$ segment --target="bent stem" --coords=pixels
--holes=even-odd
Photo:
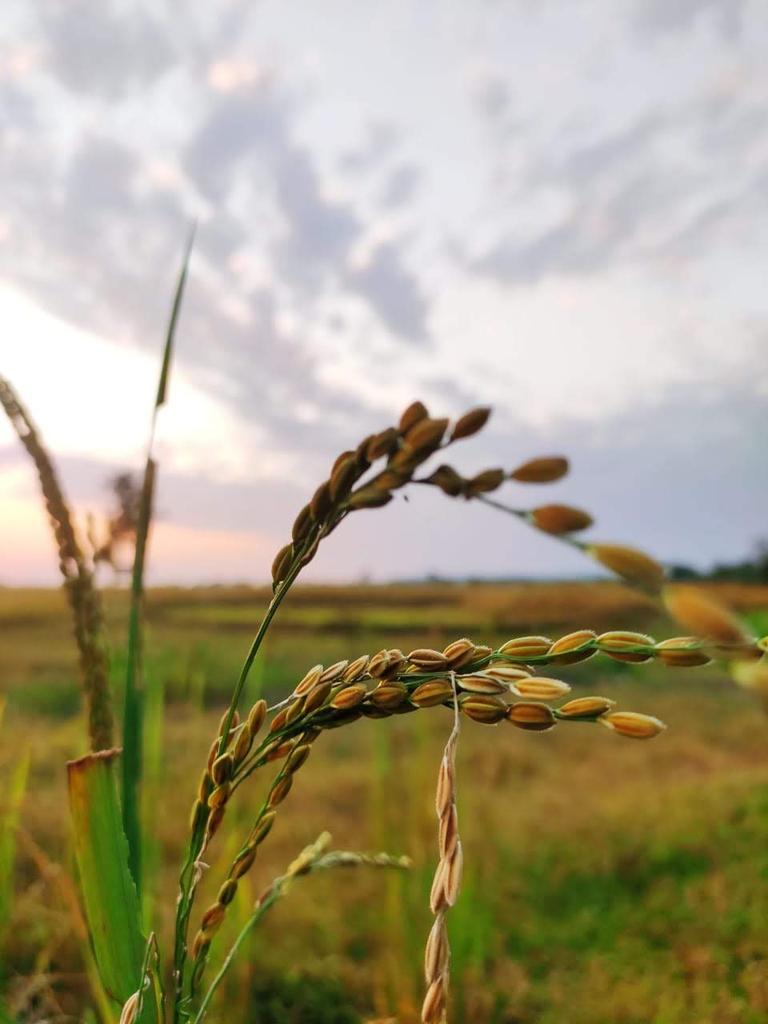
[[[191,1024],[202,1024],[214,995],[221,984],[246,940],[268,911],[282,896],[286,895],[294,879],[325,869],[366,865],[382,868],[408,869],[411,861],[406,857],[395,857],[385,854],[369,854],[341,851],[326,852],[331,839],[330,833],[324,832],[296,858],[284,874],[273,880],[259,899],[253,912],[239,933],[208,989]]]
[[[198,825],[192,836],[180,876],[180,885],[175,928],[174,977],[175,993],[173,1019],[175,1024],[181,1019],[184,996],[184,976],[187,957],[187,940],[189,921],[201,870],[198,862],[205,834],[205,820]],[[271,623],[282,602],[302,568],[301,561],[299,557],[286,578],[278,586],[258,628],[239,675],[221,731],[220,753],[223,749],[241,696],[250,671]]]

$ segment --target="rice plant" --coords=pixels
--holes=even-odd
[[[144,755],[141,670],[143,577],[156,468],[149,443],[133,574],[122,754],[112,746],[111,703],[106,686],[106,658],[92,565],[84,554],[51,461],[31,421],[9,384],[0,380],[0,399],[37,467],[58,544],[61,569],[70,599],[88,707],[91,752],[68,764],[70,805],[83,901],[100,978],[123,1024],[166,1021],[201,1024],[215,1011],[219,987],[252,932],[298,880],[321,870],[366,867],[404,871],[410,862],[402,855],[331,850],[327,833],[300,853],[263,891],[229,949],[217,949],[217,940],[239,887],[251,871],[314,747],[326,733],[363,722],[422,712],[445,713],[448,736],[437,776],[438,857],[430,899],[434,923],[426,940],[423,1024],[446,1021],[449,1009],[450,952],[447,919],[460,891],[463,857],[456,807],[456,751],[462,722],[540,732],[583,724],[603,726],[621,738],[652,739],[666,728],[656,717],[617,708],[613,699],[600,695],[569,698],[570,685],[558,677],[559,668],[597,657],[638,664],[655,660],[668,667],[698,667],[719,656],[731,663],[737,680],[758,687],[766,676],[766,640],[755,641],[734,617],[692,588],[668,587],[662,565],[641,551],[616,544],[581,542],[575,535],[593,523],[588,512],[553,503],[528,509],[500,501],[495,495],[504,485],[555,482],[568,472],[567,460],[557,455],[533,459],[512,470],[490,468],[466,478],[444,460],[434,469],[427,463],[482,430],[491,414],[488,408],[472,409],[452,424],[445,418],[433,418],[421,401],[410,404],[397,421],[342,452],[293,522],[289,541],[277,552],[272,565],[272,595],[232,688],[229,705],[204,755],[191,809],[185,855],[180,868],[173,938],[168,948],[142,929],[140,791]],[[240,706],[273,621],[303,569],[313,560],[322,542],[352,514],[382,508],[409,485],[435,487],[450,499],[483,503],[571,545],[663,604],[690,634],[661,640],[629,630],[594,631],[584,627],[561,637],[517,636],[494,648],[461,636],[440,650],[387,648],[309,667],[285,699],[271,706],[261,697],[248,708]],[[266,796],[235,848],[214,900],[202,908],[198,896],[208,851],[233,824],[229,812],[256,774],[272,772]],[[173,340],[186,273],[185,257],[166,339],[154,415],[166,397]],[[117,771],[122,758],[122,800],[118,799]]]

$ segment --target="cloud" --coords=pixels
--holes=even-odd
[[[413,344],[424,344],[428,339],[428,322],[429,304],[415,277],[405,268],[399,251],[394,243],[386,243],[377,247],[362,266],[351,271],[348,280],[355,291],[368,301],[386,327],[397,337],[406,339]]]
[[[768,153],[761,145],[761,129],[768,120],[759,97],[748,92],[725,95],[717,90],[663,111],[648,109],[623,128],[598,132],[587,142],[541,149],[531,156],[517,186],[516,198],[552,208],[552,196],[557,196],[556,215],[549,213],[524,227],[506,226],[478,253],[465,260],[478,273],[508,284],[530,285],[553,275],[585,275],[624,265],[648,265],[668,261],[697,261],[720,238],[761,235],[761,222],[754,213],[767,205],[763,186],[768,170]]]
[[[349,173],[360,175],[379,169],[395,150],[401,137],[401,132],[391,121],[375,119],[368,122],[365,131],[365,137],[359,145],[343,153],[340,162],[342,168]]]
[[[637,0],[635,22],[640,31],[651,35],[678,32],[683,33],[692,31],[698,21],[705,17],[710,17],[724,40],[734,42],[741,36],[746,5],[745,0],[673,0]]]
[[[341,274],[354,244],[362,236],[363,225],[349,205],[322,196],[317,172],[308,153],[298,147],[286,147],[280,156],[276,166],[276,193],[280,209],[285,221],[285,231],[274,250],[279,270],[287,274],[291,281],[310,281],[325,273]]]
[[[381,194],[381,204],[385,209],[390,210],[400,207],[412,200],[416,194],[423,179],[423,172],[419,166],[413,163],[401,163],[390,171]]]
[[[120,98],[139,86],[146,86],[171,67],[177,58],[168,33],[158,19],[141,5],[111,5],[93,0],[72,0],[64,4],[47,0],[40,11],[40,23],[46,37],[48,62],[51,71],[68,89],[90,96],[96,94],[109,98]]]
[[[286,135],[288,120],[291,116],[291,106],[269,81],[258,80],[240,89],[235,89],[216,96],[214,102],[209,104],[206,115],[186,145],[182,159],[185,170],[206,198],[220,205],[230,192],[238,172],[254,170],[258,160],[250,159],[251,166],[244,166],[249,159],[255,157],[262,159],[282,154],[289,144]]]

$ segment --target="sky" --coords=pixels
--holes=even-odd
[[[768,391],[768,8],[762,0],[473,0],[403,2],[205,0],[179,7],[169,0],[5,0],[0,35],[0,370],[19,391],[56,459],[66,491],[79,513],[105,513],[109,477],[142,466],[165,321],[190,223],[198,226],[168,403],[159,422],[160,483],[150,562],[153,582],[261,582],[294,517],[341,451],[389,423],[415,397],[437,415],[455,416],[476,404],[495,407],[489,427],[457,453],[460,468],[511,467],[536,454],[568,454],[573,473],[554,487],[506,488],[503,496],[518,506],[562,501],[588,508],[597,521],[588,537],[635,543],[667,561],[706,567],[716,560],[741,559],[766,535]],[[353,517],[327,541],[307,575],[316,580],[442,576],[574,575],[586,570],[578,555],[500,514],[422,490],[377,512]],[[55,584],[56,564],[34,473],[7,422],[0,423],[0,584]]]

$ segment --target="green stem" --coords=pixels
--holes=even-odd
[[[173,1015],[174,1024],[181,1020],[181,1006],[184,996],[184,976],[187,953],[187,933],[196,887],[195,866],[201,850],[205,832],[204,824],[191,838],[186,859],[182,868],[180,879],[180,892],[176,919],[174,961],[174,977],[175,993]],[[278,586],[265,614],[260,623],[243,665],[231,699],[221,736],[219,751],[223,752],[233,719],[249,673],[269,627],[279,607],[302,568],[301,558],[303,550],[297,557],[287,576]]]
[[[193,1020],[193,1024],[200,1024],[203,1020],[213,996],[230,968],[241,947],[250,933],[269,909],[282,895],[284,886],[290,876],[284,875],[274,881],[271,886],[269,892],[262,900],[252,915],[243,927],[234,942],[221,967],[214,978],[202,1001],[199,1009]]]

